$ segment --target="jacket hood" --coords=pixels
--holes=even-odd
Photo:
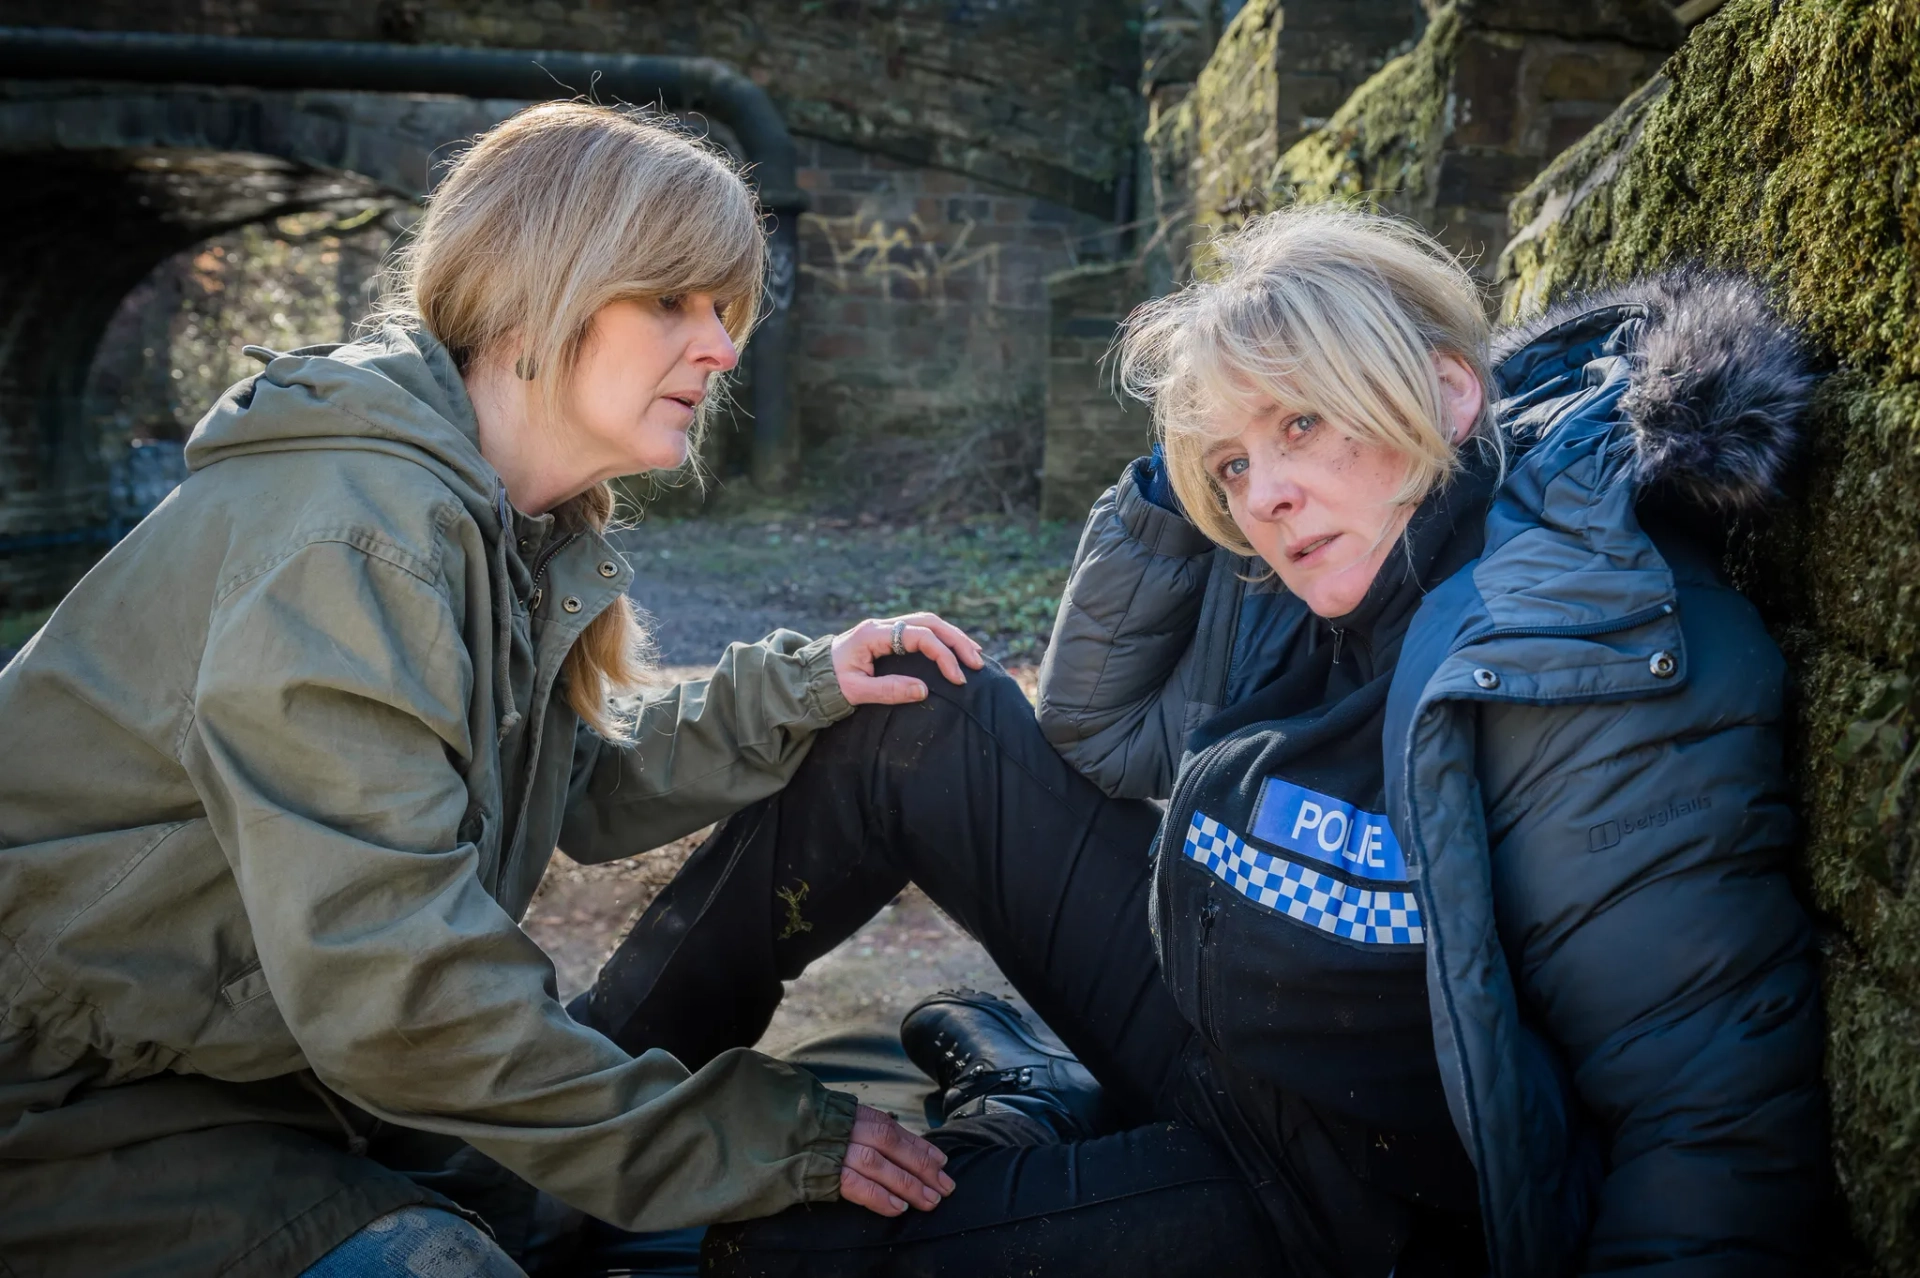
[[[1518,402],[1567,393],[1588,362],[1622,356],[1629,364],[1617,407],[1626,424],[1624,467],[1640,496],[1671,500],[1718,514],[1750,514],[1779,496],[1781,479],[1799,443],[1799,425],[1815,381],[1799,337],[1778,318],[1757,285],[1742,277],[1686,269],[1637,281],[1617,289],[1576,297],[1496,336],[1491,359],[1502,394]],[[1521,428],[1515,443],[1527,444],[1523,410],[1509,419]]]
[[[184,451],[189,471],[197,471],[233,457],[271,452],[329,449],[371,450],[407,458],[433,471],[455,492],[484,528],[499,528],[501,480],[479,450],[477,422],[457,366],[445,348],[429,334],[391,325],[354,343],[306,347],[284,354],[253,346],[247,352],[268,361],[263,371],[229,389],[195,428]]]

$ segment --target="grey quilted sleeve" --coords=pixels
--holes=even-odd
[[[1169,791],[1185,730],[1188,662],[1215,547],[1182,516],[1145,500],[1131,467],[1091,508],[1039,676],[1038,718],[1046,737],[1072,765],[1114,797],[1163,798]]]

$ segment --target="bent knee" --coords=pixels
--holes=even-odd
[[[905,675],[919,679],[928,687],[928,700],[953,704],[975,713],[1002,713],[1013,708],[1026,717],[1032,716],[1031,704],[1018,684],[999,663],[989,658],[981,670],[964,669],[965,683],[957,684],[950,682],[934,661],[917,652],[898,657],[884,657],[875,663],[876,675]]]

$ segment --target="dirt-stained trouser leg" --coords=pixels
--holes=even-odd
[[[995,668],[973,673],[965,687],[952,686],[921,656],[882,661],[882,667],[922,677],[932,694],[919,705],[865,708],[822,734],[787,788],[725,822],[650,906],[573,1012],[633,1052],[663,1046],[694,1068],[726,1048],[754,1043],[770,1021],[786,980],[858,929],[912,879],[984,946],[1010,981],[1095,1074],[1131,1121],[1151,1119],[1191,1033],[1160,982],[1148,930],[1148,853],[1159,815],[1150,803],[1111,800],[1064,762],[1045,740],[1019,687]]]
[[[1128,1130],[1076,1142],[988,1121],[959,1120],[938,1132],[959,1188],[938,1210],[888,1220],[846,1204],[820,1204],[708,1232],[703,1261],[709,1274],[822,1278],[1034,1272],[1054,1274],[1285,1272],[1273,1225],[1217,1131],[1177,1119],[1193,1036],[1161,983],[1148,931],[1149,848],[1160,816],[1151,804],[1109,800],[1047,745],[1019,688],[997,671],[974,673],[964,689],[948,685],[922,657],[881,664],[924,679],[932,695],[917,706],[866,708],[824,733],[786,791],[727,822],[652,906],[607,966],[582,1013],[631,1050],[664,1045],[691,1065],[758,1038],[779,1002],[781,983],[857,929],[912,879],[986,948],[1004,974],[1097,1077]]]

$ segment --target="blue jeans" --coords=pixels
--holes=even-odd
[[[302,1278],[526,1278],[521,1268],[478,1227],[446,1210],[415,1206],[392,1212],[368,1224],[304,1271]]]

